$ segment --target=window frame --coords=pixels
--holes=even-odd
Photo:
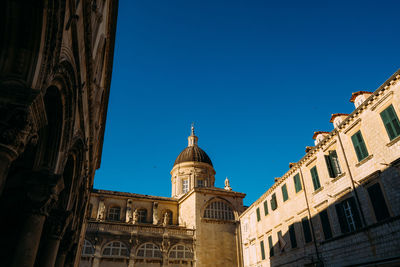
[[[354,196],[352,196],[347,198],[336,204],[335,205],[336,213],[339,223],[340,229],[342,234],[350,233],[362,228],[362,224],[359,210],[355,200]]]
[[[108,210],[108,215],[107,219],[110,221],[120,221],[121,219],[121,210],[122,210],[120,206],[110,206]],[[118,212],[115,211],[118,210]]]
[[[216,199],[211,201],[206,204],[202,214],[204,219],[218,220],[225,221],[234,221],[235,217],[234,210],[231,205],[227,203],[227,202],[220,199]]]
[[[331,221],[329,217],[329,214],[328,209],[325,209],[320,212],[319,213],[319,217],[322,230],[324,237],[325,240],[331,239],[333,236],[332,226]],[[322,215],[325,214],[327,215]],[[323,218],[324,217],[326,218]]]
[[[192,260],[193,258],[193,253],[191,249],[186,246],[182,244],[175,244],[168,252],[168,257],[169,259],[180,260]],[[183,253],[183,257],[178,257],[179,252],[181,252]],[[171,253],[175,253],[176,256],[171,256]],[[178,248],[180,247],[183,247],[183,249]],[[189,256],[186,255],[189,253]]]
[[[260,243],[261,256],[261,260],[265,260],[266,256],[265,258],[265,249],[263,240],[261,240]]]
[[[391,217],[391,213],[389,207],[383,187],[379,182],[375,182],[375,183],[369,185],[365,188],[367,192],[366,192],[368,196],[371,208],[373,212],[376,222],[380,222],[385,220]],[[371,197],[371,188],[376,187],[374,186],[378,186],[384,205],[385,209],[382,209],[382,205],[379,205],[379,207],[374,205],[374,201]],[[377,215],[377,209],[379,214],[387,212],[387,216],[385,217],[380,217],[380,214],[379,219]],[[373,195],[372,193],[373,196],[377,196],[376,191]]]
[[[306,216],[302,218],[301,221],[303,232],[304,240],[305,244],[307,244],[313,241],[312,232],[310,225],[310,221],[308,217],[309,216]]]
[[[273,193],[271,196],[270,204],[271,206],[271,210],[275,211],[278,207],[277,199],[276,197],[276,193]]]
[[[264,207],[264,214],[266,217],[269,213],[268,206],[268,202],[266,199],[263,203]]]
[[[157,259],[162,259],[162,253],[159,247],[155,244],[151,242],[147,242],[142,244],[137,248],[135,255],[140,258]],[[143,251],[143,255],[139,255],[139,254],[142,249]],[[151,256],[149,256],[148,257],[147,252],[151,252]],[[152,248],[148,247],[148,245],[152,245]],[[154,255],[158,253],[160,254],[158,255]]]
[[[127,246],[122,242],[117,240],[115,240],[108,243],[103,247],[101,255],[106,257],[128,258],[129,256],[129,250]],[[108,248],[110,252],[109,254],[105,254],[105,252]],[[124,250],[126,251],[126,255],[122,255],[122,251]],[[118,251],[118,255],[113,255],[114,251]],[[114,247],[115,243],[119,243],[119,246],[115,246]]]
[[[260,209],[259,207],[256,208],[256,212],[257,222],[259,222],[261,220]]]
[[[189,180],[187,177],[186,179],[182,179],[182,193],[184,193],[184,194],[188,192],[189,190]]]

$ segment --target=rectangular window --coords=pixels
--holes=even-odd
[[[376,183],[368,188],[367,190],[372,204],[375,215],[377,221],[380,221],[390,217],[390,215],[381,188],[379,183]]]
[[[189,190],[189,183],[188,179],[184,179],[183,181],[182,179],[182,191],[183,193],[187,193]]]
[[[197,181],[197,187],[204,187],[204,180],[200,179],[198,180]]]
[[[276,195],[275,192],[272,196],[271,201],[271,208],[272,210],[276,210],[278,206],[277,203]]]
[[[329,151],[329,154],[324,156],[327,166],[329,174],[331,178],[335,178],[342,173],[341,170],[338,159],[337,154],[335,150],[331,150],[333,151]]]
[[[324,210],[319,213],[319,214],[321,222],[322,228],[324,234],[325,240],[328,239],[329,239],[333,236],[332,235],[331,227],[328,215],[327,210]]]
[[[269,253],[270,257],[274,256],[274,249],[272,241],[272,236],[270,236],[268,237],[269,249]]]
[[[281,187],[283,199],[284,203],[287,199],[288,201],[288,193],[286,184],[285,184]]]
[[[359,228],[361,227],[361,222],[359,213],[355,202],[354,197],[351,197],[335,205],[336,210],[341,230],[342,233],[346,233],[354,231]]]
[[[387,132],[389,136],[390,140],[392,140],[397,137],[400,136],[400,125],[399,120],[395,111],[392,105],[390,105],[390,106],[380,113],[380,115],[382,119],[385,126]]]
[[[258,208],[256,209],[257,221],[260,221],[261,217],[260,216],[260,209]]]
[[[122,210],[118,207],[114,207],[109,209],[109,220],[115,221],[119,221],[120,219],[120,210]]]
[[[308,217],[304,217],[302,220],[302,226],[304,235],[304,239],[305,243],[308,243],[312,241],[312,239],[310,227]]]
[[[268,215],[268,202],[266,201],[264,201],[264,214],[267,215]]]
[[[314,190],[316,190],[320,188],[321,187],[318,174],[316,166],[315,165],[312,169],[311,167],[310,173],[311,171],[312,180],[314,188]]]
[[[295,189],[296,193],[302,190],[302,185],[300,180],[300,176],[301,175],[297,174],[293,177],[294,181]]]
[[[294,224],[293,224],[289,226],[289,233],[291,245],[292,248],[297,248],[297,242],[296,237]]]
[[[364,141],[362,136],[361,131],[359,131],[356,133],[351,137],[354,148],[358,159],[358,161],[360,161],[367,157],[369,155]]]
[[[260,243],[261,255],[261,259],[264,260],[265,258],[265,254],[264,243],[262,240]]]

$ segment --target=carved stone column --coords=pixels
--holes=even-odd
[[[31,141],[35,142],[37,140],[36,135],[36,128],[34,125],[32,117],[28,108],[12,105],[0,105],[0,195],[2,194],[11,163],[18,157],[20,153],[24,151],[26,144]]]
[[[45,220],[48,215],[50,210],[52,209],[57,201],[59,192],[62,187],[59,183],[61,180],[59,176],[46,174],[42,172],[43,173],[34,173],[31,177],[27,178],[27,186],[26,205],[27,209],[26,213],[27,215],[21,229],[19,238],[15,252],[12,266],[18,267],[21,266],[33,266],[35,262]]]
[[[59,250],[60,242],[70,221],[72,217],[71,212],[59,211],[54,211],[51,215],[46,221],[46,225],[49,229],[48,228],[49,232],[41,250],[41,255],[39,261],[39,266],[48,267],[53,267],[56,261],[58,252]]]

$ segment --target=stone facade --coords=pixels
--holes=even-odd
[[[356,109],[350,114],[333,114],[331,120],[335,129],[330,132],[318,132],[314,133],[315,147],[307,147],[305,156],[299,161],[289,165],[289,170],[281,177],[276,179],[274,184],[240,216],[241,246],[244,266],[400,266],[400,126],[399,122],[400,112],[400,71],[398,71],[373,93],[362,91],[353,94],[351,99]]]
[[[171,178],[172,198],[99,190],[94,190],[90,199],[90,213],[88,221],[88,226],[80,266],[94,267],[103,266],[127,266],[131,267],[166,266],[176,267],[187,266],[237,266],[240,262],[238,231],[238,219],[243,210],[243,200],[245,194],[232,191],[227,180],[225,189],[214,188],[215,172],[211,160],[205,152],[198,147],[193,127],[192,132],[188,139],[188,146],[178,157],[171,172]]]
[[[118,2],[109,0],[53,1],[39,1],[5,0],[0,11],[0,208],[3,215],[0,221],[0,266],[78,266],[85,227],[85,214],[95,172],[100,163],[112,67]]]

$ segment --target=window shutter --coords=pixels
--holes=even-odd
[[[264,201],[264,211],[265,215],[268,215],[268,202],[266,201]]]
[[[277,202],[275,192],[272,196],[271,201],[271,209],[273,210],[277,209]]]
[[[357,206],[354,197],[352,197],[348,199],[353,215],[356,229],[362,228],[361,227],[362,225],[359,212],[357,208]]]
[[[339,162],[337,154],[335,150],[333,150],[329,152],[329,155],[331,164],[335,177],[342,173]]]
[[[260,242],[261,256],[262,260],[266,259],[265,258],[265,257],[264,242],[262,241]]]
[[[366,147],[362,136],[361,131],[359,131],[351,137],[356,153],[359,162],[360,161],[364,159],[364,158],[368,156],[368,152]]]
[[[302,186],[300,181],[300,177],[299,174],[296,174],[294,177],[294,182],[296,193],[302,190]]]
[[[332,235],[331,227],[328,215],[327,210],[323,210],[319,215],[320,215],[321,222],[323,231],[324,233],[325,239],[329,239],[333,236]]]
[[[331,160],[331,159],[329,155],[324,155],[328,170],[329,174],[329,175],[331,178],[335,178],[336,177],[334,171],[332,167]]]
[[[400,124],[397,116],[392,105],[389,106],[389,107],[382,112],[380,114],[390,139],[391,140],[400,135]]]
[[[289,234],[291,243],[291,247],[294,248],[298,247],[297,246],[297,243],[295,231],[294,224],[293,224],[289,226]]]
[[[343,208],[342,203],[335,205],[337,215],[340,226],[341,231],[342,233],[346,233],[349,232],[349,228],[346,220]]]
[[[318,175],[316,167],[315,166],[310,170],[311,174],[314,187],[314,190],[318,190],[316,189],[320,188],[320,184]]]
[[[367,189],[370,198],[375,214],[376,220],[379,221],[383,220],[389,217],[390,217],[390,215],[380,186],[378,182]]]
[[[258,207],[256,210],[257,217],[257,221],[260,221],[261,217],[260,216],[260,210]]]
[[[281,188],[282,192],[283,200],[284,201],[288,200],[288,194],[286,184],[284,184]]]
[[[272,241],[272,236],[270,236],[268,237],[269,247],[269,251],[270,257],[274,256],[274,249]]]
[[[307,217],[306,217],[302,219],[302,224],[305,241],[305,243],[308,243],[312,241],[311,231],[310,228],[309,221]]]

